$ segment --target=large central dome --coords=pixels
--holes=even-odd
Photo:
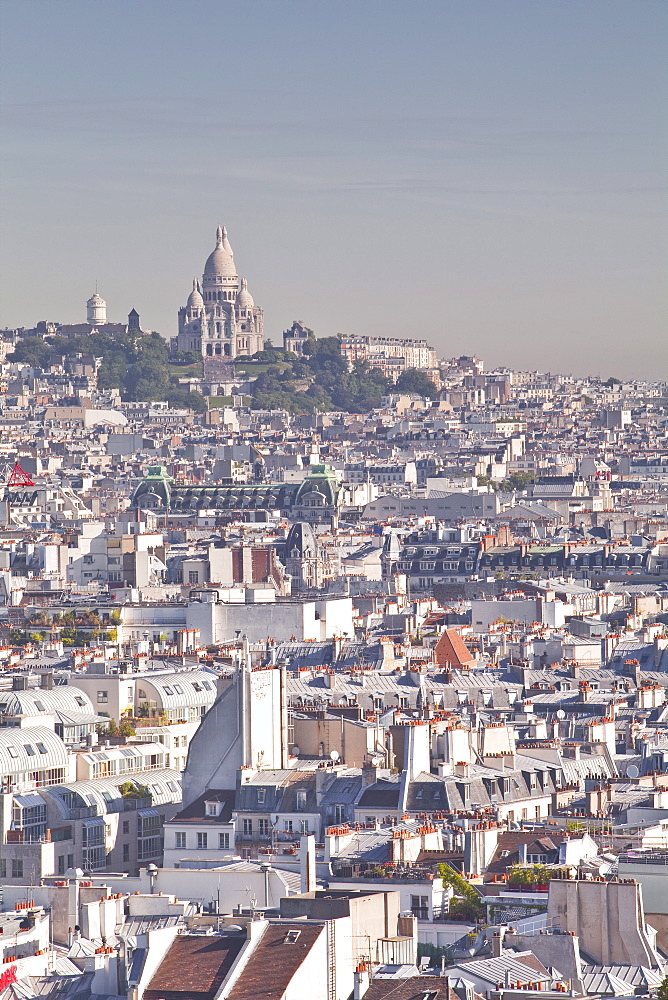
[[[232,249],[227,238],[227,234],[224,228],[218,227],[216,247],[209,256],[204,267],[203,277],[207,279],[219,277],[228,278],[237,278]]]

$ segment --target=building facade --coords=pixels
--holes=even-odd
[[[340,347],[341,353],[351,367],[357,361],[367,361],[372,368],[380,370],[385,376],[395,379],[407,368],[429,371],[437,370],[437,357],[435,349],[429,346],[425,340],[420,339],[340,335]]]

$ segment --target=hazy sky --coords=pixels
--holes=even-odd
[[[297,317],[323,335],[341,332],[426,337],[443,356],[476,352],[489,364],[619,376],[668,377],[666,184],[668,3],[664,0],[329,0],[179,0],[3,0],[0,8],[2,79],[2,226],[0,326],[30,326],[43,318],[78,323],[97,281],[112,320],[122,320],[134,304],[144,325],[169,337],[176,333],[176,316],[215,241],[216,225],[226,224],[240,274],[265,312],[265,333],[279,344],[281,332]]]

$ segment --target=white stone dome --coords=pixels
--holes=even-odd
[[[247,284],[247,280],[245,277],[241,279],[241,287],[236,298],[236,303],[237,307],[245,309],[254,307],[254,300],[251,294],[248,290]]]
[[[187,309],[192,310],[199,309],[204,307],[204,303],[203,298],[199,289],[199,284],[197,279],[193,279],[193,288],[187,300]]]
[[[91,307],[98,306],[107,306],[105,301],[96,291],[87,302],[87,306]]]
[[[218,226],[217,235],[217,243],[215,248],[208,258],[205,265],[203,274],[205,279],[216,277],[236,278],[236,272],[232,250],[228,240],[226,230]]]

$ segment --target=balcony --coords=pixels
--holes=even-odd
[[[146,797],[141,797],[125,796],[122,798],[123,806],[123,811],[134,811],[152,808],[152,799],[150,796]]]
[[[98,808],[96,804],[92,806],[78,807],[72,807],[68,810],[70,819],[81,819],[94,818],[98,816]]]

